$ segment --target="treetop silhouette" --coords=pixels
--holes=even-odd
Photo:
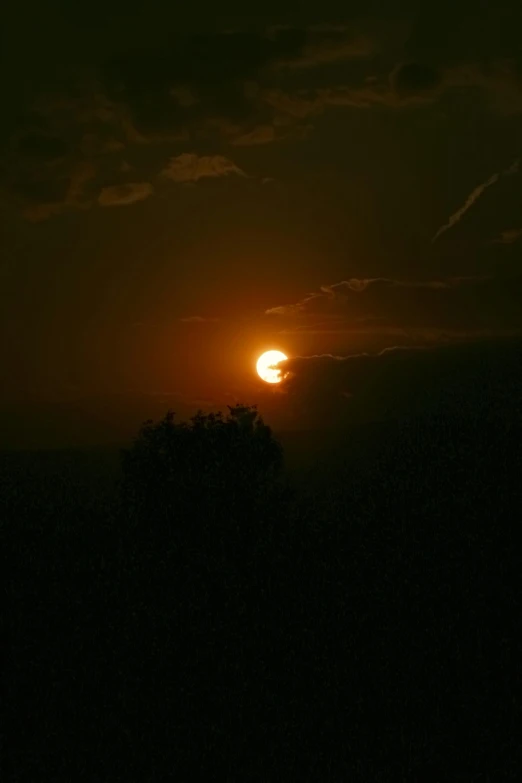
[[[169,411],[160,422],[146,421],[132,446],[122,454],[123,488],[126,509],[139,516],[145,514],[151,520],[156,516],[173,521],[178,517],[217,516],[228,516],[248,510],[252,513],[261,511],[273,495],[282,469],[282,449],[257,411],[257,407],[238,404],[234,407],[228,406],[228,413],[204,413],[200,411],[188,421],[175,422],[175,412]]]

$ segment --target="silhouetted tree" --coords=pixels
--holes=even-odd
[[[254,406],[237,405],[229,408],[228,415],[200,412],[187,422],[176,422],[174,413],[169,411],[160,422],[146,421],[132,446],[122,454],[123,481],[122,494],[124,513],[137,524],[156,527],[179,528],[179,523],[190,522],[199,532],[218,522],[221,526],[220,535],[224,534],[224,527],[268,518],[277,507],[281,492],[280,476],[282,465],[282,449]]]
[[[225,415],[200,415],[178,424],[170,412],[160,423],[147,422],[124,457],[120,515],[102,499],[90,508],[73,482],[50,480],[57,473],[39,473],[34,456],[15,471],[0,469],[0,533],[7,587],[6,757],[17,781],[77,779],[79,768],[88,780],[191,780],[196,769],[206,777],[236,780],[421,780],[435,771],[440,780],[518,780],[521,755],[517,731],[521,700],[519,622],[522,591],[520,546],[522,434],[514,425],[441,415],[341,434],[333,452],[317,448],[312,470],[301,473],[290,503],[285,502],[281,449],[253,407],[235,406]],[[313,449],[309,432],[296,441],[295,453]],[[285,443],[291,465],[291,440]]]
[[[187,678],[198,679],[195,675],[189,675],[191,652],[198,643],[192,634],[205,639],[205,644],[225,649],[228,638],[238,634],[246,616],[252,616],[254,604],[256,621],[249,620],[249,627],[256,628],[269,614],[268,600],[264,595],[265,585],[287,568],[282,568],[283,549],[288,540],[285,531],[285,487],[280,478],[282,466],[282,449],[253,406],[230,406],[227,414],[198,414],[187,422],[176,422],[172,411],[158,422],[146,421],[131,448],[122,453],[123,478],[120,541],[126,579],[119,578],[119,590],[124,582],[128,601],[147,608],[147,618],[158,616],[171,627],[175,616],[185,629],[175,640],[178,659],[187,663]],[[181,617],[190,617],[190,631]]]

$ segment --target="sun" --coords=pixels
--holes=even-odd
[[[271,350],[262,354],[259,358],[256,365],[257,372],[261,379],[268,383],[274,384],[279,383],[283,380],[283,377],[280,372],[282,371],[272,366],[288,358],[285,354],[277,350]]]

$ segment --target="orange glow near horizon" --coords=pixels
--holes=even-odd
[[[264,353],[260,356],[257,362],[256,367],[257,372],[261,379],[268,383],[274,384],[279,383],[284,379],[280,370],[273,366],[289,357],[280,351],[272,350]]]

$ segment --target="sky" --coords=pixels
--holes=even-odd
[[[144,419],[175,409],[180,417],[241,402],[257,404],[267,420],[279,427],[327,426],[416,410],[466,382],[471,394],[485,384],[506,391],[518,371],[522,319],[522,56],[519,44],[522,10],[520,2],[305,2],[294,12],[281,11],[281,3],[266,2],[247,14],[244,3],[181,4],[53,0],[27,0],[7,8],[2,46],[3,110],[0,121],[0,339],[3,360],[0,390],[0,445],[7,447],[74,445],[115,440],[133,433]],[[270,389],[254,375],[257,356],[270,348],[287,354],[286,381]]]

